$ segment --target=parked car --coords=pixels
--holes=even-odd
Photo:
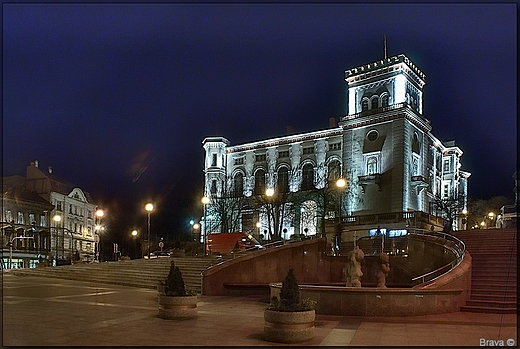
[[[161,258],[166,257],[170,257],[171,253],[171,251],[154,251],[150,253],[150,259]],[[145,254],[144,259],[148,259],[148,255],[146,255]]]

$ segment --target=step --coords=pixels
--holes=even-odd
[[[470,296],[470,300],[483,300],[494,301],[513,302],[517,302],[517,296],[515,295],[500,295],[480,294],[473,294],[473,292]]]
[[[504,301],[482,300],[473,300],[471,299],[466,302],[466,306],[472,306],[488,308],[513,308],[517,307],[517,305],[516,301],[510,301],[512,302]]]
[[[516,291],[517,289],[517,285],[515,284],[504,284],[488,283],[472,282],[471,286],[472,290],[482,289],[495,290],[509,290]]]
[[[517,309],[516,307],[510,308],[499,308],[489,307],[467,306],[461,306],[460,309],[461,312],[469,312],[484,313],[505,314],[515,314],[517,313]]]
[[[511,289],[487,289],[483,288],[479,289],[472,288],[471,293],[471,295],[475,294],[482,295],[486,295],[502,297],[507,296],[515,296],[517,293],[516,287],[515,289],[509,288]]]

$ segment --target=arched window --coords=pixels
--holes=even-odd
[[[334,184],[341,176],[341,166],[339,161],[335,160],[334,160],[329,163],[328,168],[328,182]]]
[[[262,169],[260,169],[256,171],[255,176],[255,181],[254,194],[256,195],[265,194],[265,171]]]
[[[234,191],[233,193],[235,197],[238,197],[243,195],[243,174],[239,172],[235,175],[233,183],[234,185]]]
[[[363,111],[367,111],[368,109],[368,99],[363,99],[362,102],[361,109],[362,113]]]
[[[378,96],[374,96],[373,98],[372,96],[371,103],[371,109],[375,109],[379,108],[379,100]]]
[[[369,175],[378,173],[377,162],[377,158],[374,156],[371,157],[367,159],[367,175]]]
[[[389,103],[389,96],[386,92],[381,98],[382,101],[381,106],[383,107],[387,107]]]
[[[287,167],[281,167],[278,172],[278,174],[277,187],[280,192],[284,193],[289,191],[289,175]]]
[[[301,189],[304,190],[309,190],[314,188],[314,169],[312,165],[313,164],[307,164],[303,166],[302,175],[302,182]]]
[[[420,154],[420,146],[419,137],[417,132],[414,132],[412,143],[412,151],[415,153]]]

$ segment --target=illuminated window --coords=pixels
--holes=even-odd
[[[388,94],[384,94],[381,98],[382,100],[382,105],[380,106],[384,107],[387,107],[389,102],[389,96]]]
[[[24,224],[24,217],[23,212],[20,212],[19,210],[17,217],[17,223],[20,224]]]
[[[40,217],[40,226],[42,227],[46,227],[47,225],[47,221],[45,213],[44,215],[43,213]]]
[[[443,170],[445,172],[449,172],[450,170],[450,161],[449,159],[445,159],[444,161]]]
[[[281,167],[278,172],[277,187],[279,191],[283,193],[289,191],[289,175],[287,167]]]
[[[5,213],[5,222],[11,222],[12,220],[12,214],[11,210],[6,210]]]
[[[315,153],[314,152],[314,147],[305,147],[307,148],[303,148],[303,155],[307,155]]]
[[[362,113],[363,111],[367,111],[368,109],[368,99],[363,99],[361,107],[362,107],[361,109]]]
[[[340,150],[341,150],[341,143],[332,143],[334,144],[329,144],[329,151]]]
[[[367,158],[367,175],[369,175],[378,173],[377,159],[378,158],[374,156]]]
[[[242,196],[243,194],[243,174],[241,173],[237,173],[234,178],[234,183],[233,181],[234,187],[234,195],[235,197]]]
[[[302,184],[301,186],[302,190],[306,190],[313,189],[314,187],[314,169],[312,165],[313,164],[305,164],[302,170]]]
[[[371,109],[375,109],[379,107],[379,100],[378,96],[376,96],[371,99]]]
[[[264,194],[265,192],[265,171],[261,169],[260,169],[256,171],[255,176],[255,181],[254,194],[257,195]]]

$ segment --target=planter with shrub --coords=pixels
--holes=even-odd
[[[159,307],[159,317],[165,319],[187,319],[197,317],[197,294],[186,290],[181,272],[172,259],[170,267],[170,270],[165,282],[160,282],[158,286],[159,296],[158,295]]]
[[[315,306],[316,302],[312,300],[308,299],[300,301],[300,296],[297,282],[293,270],[290,269],[286,277],[282,283],[280,298],[272,297],[271,302],[264,313],[264,339],[271,342],[288,343],[296,343],[305,341],[313,338],[314,334]]]

